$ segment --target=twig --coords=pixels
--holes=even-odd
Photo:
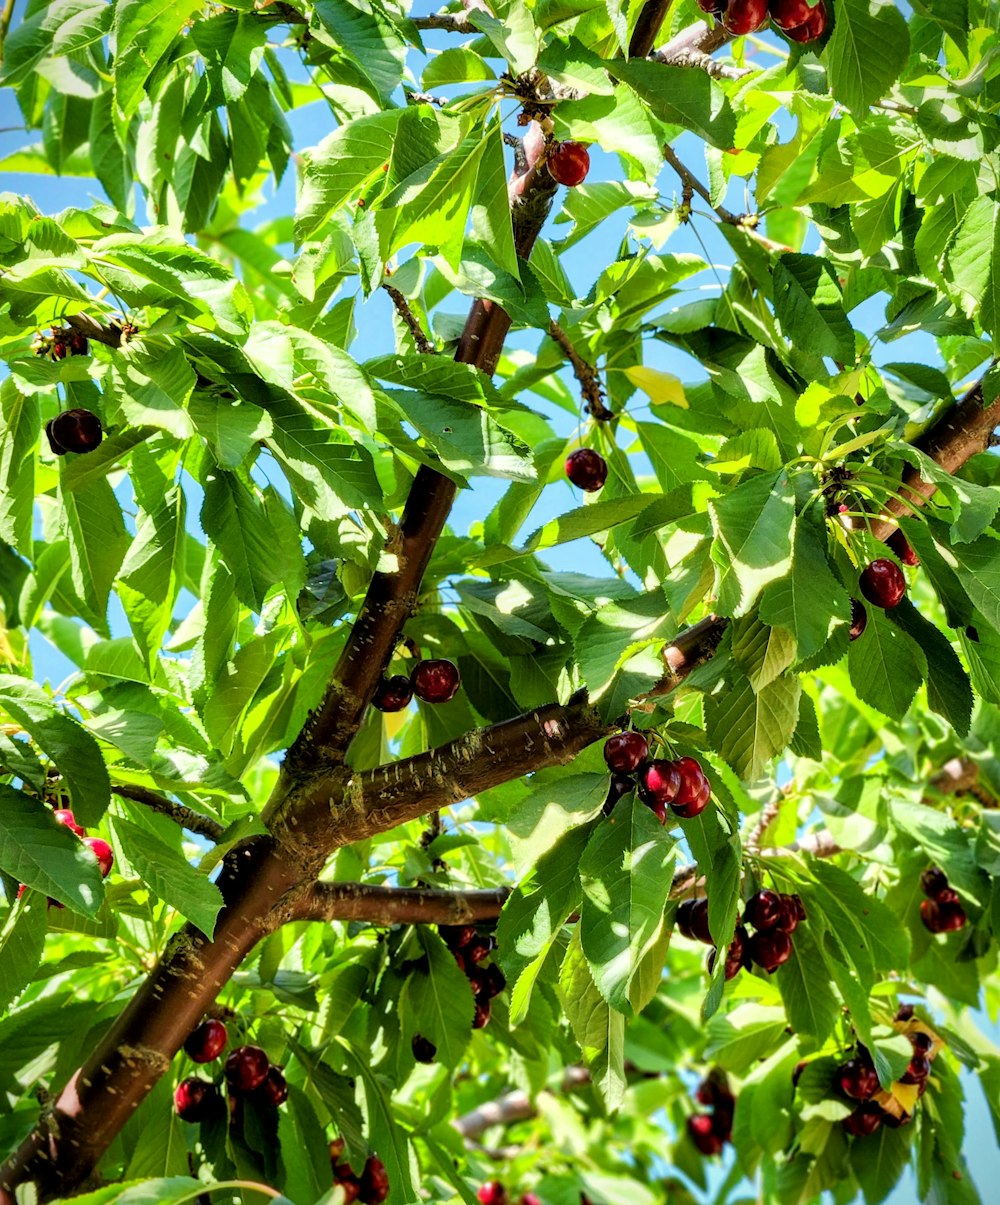
[[[743,224],[743,218],[738,215],[734,214],[723,206],[714,204],[709,191],[705,185],[682,163],[669,144],[663,144],[663,157],[681,179],[685,192],[685,200],[690,197],[691,192],[695,192],[704,199],[723,222],[738,226]]]
[[[549,326],[549,334],[560,347],[572,365],[575,376],[580,385],[588,413],[600,421],[608,421],[615,415],[604,405],[604,392],[596,368],[581,357],[566,333],[555,320],[551,320]]]
[[[0,11],[0,63],[2,63],[4,58],[4,52],[7,36],[15,5],[15,0],[5,0],[2,11]]]
[[[647,0],[637,20],[630,40],[629,51],[629,58],[644,58],[649,55],[671,6],[672,0]]]
[[[442,96],[435,96],[426,92],[406,91],[406,99],[408,104],[428,104],[440,107],[448,106],[449,102],[449,98]]]
[[[283,911],[288,920],[341,921],[366,921],[379,925],[404,924],[464,924],[497,918],[510,889],[454,891],[419,888],[396,888],[355,883],[316,882],[307,887]]]
[[[452,1124],[466,1140],[472,1140],[494,1126],[512,1124],[535,1117],[537,1110],[531,1097],[525,1092],[519,1090],[506,1093],[495,1100],[487,1102],[453,1121]],[[585,1068],[571,1065],[564,1070],[560,1089],[564,1094],[591,1083],[591,1073]]]
[[[397,312],[404,322],[409,330],[419,351],[424,354],[437,354],[437,348],[424,332],[418,320],[414,314],[406,298],[399,290],[388,284],[382,285],[392,300]]]
[[[112,789],[114,794],[141,804],[158,813],[165,815],[181,827],[205,837],[215,843],[220,843],[226,830],[224,825],[210,818],[201,815],[190,808],[175,802],[157,792],[137,785],[113,784]]]
[[[650,56],[655,61],[671,66],[701,69],[714,78],[738,80],[750,74],[753,70],[719,62],[711,58],[711,53],[731,40],[731,36],[719,22],[711,30],[705,22],[699,21],[682,31],[669,42]]]
[[[440,30],[448,32],[464,34],[474,34],[478,32],[464,14],[433,14],[427,16],[410,18],[411,22],[417,29],[426,30]]]

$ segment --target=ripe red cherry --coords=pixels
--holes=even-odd
[[[233,1091],[241,1093],[248,1093],[260,1087],[267,1075],[270,1063],[264,1050],[254,1045],[244,1045],[234,1050],[228,1057],[225,1064],[226,1079]]]
[[[477,935],[461,950],[467,966],[481,962],[487,958],[494,947],[491,938]]]
[[[801,922],[806,919],[806,913],[800,897],[796,895],[783,894],[780,896],[782,912],[781,918],[775,927],[789,934],[793,933]]]
[[[862,1058],[853,1058],[841,1065],[835,1074],[835,1085],[844,1095],[857,1100],[869,1100],[880,1088],[880,1082],[873,1066]]]
[[[925,870],[920,877],[920,885],[923,892],[929,899],[937,899],[943,891],[949,887],[947,875],[940,867],[932,866]]]
[[[777,27],[784,30],[800,26],[810,19],[812,12],[812,7],[808,0],[770,0],[769,6],[770,18]]]
[[[678,759],[673,765],[680,777],[678,788],[673,802],[679,805],[689,804],[697,800],[704,790],[707,779],[699,762],[694,758],[685,756]]]
[[[695,1114],[688,1117],[687,1122],[687,1129],[693,1143],[698,1151],[705,1156],[712,1156],[720,1154],[724,1144],[722,1139],[714,1132],[713,1119],[709,1114]]]
[[[571,483],[586,492],[595,492],[601,489],[605,483],[608,471],[607,464],[603,456],[590,448],[580,448],[570,453],[565,462],[565,472]]]
[[[114,861],[114,855],[108,842],[100,838],[90,837],[84,837],[82,841],[84,845],[88,846],[97,858],[102,878],[106,878],[110,874]]]
[[[348,1165],[344,1164],[338,1164],[333,1169],[334,1184],[340,1187],[344,1196],[345,1205],[350,1205],[358,1199],[361,1189],[361,1182]]]
[[[784,918],[785,910],[781,896],[775,891],[764,889],[759,891],[747,901],[744,916],[745,921],[759,931],[769,930],[777,927]]]
[[[885,542],[903,564],[910,566],[918,566],[920,562],[919,558],[900,528],[896,528],[886,539]]]
[[[273,1108],[277,1108],[287,1100],[288,1096],[287,1082],[280,1067],[272,1065],[268,1069],[265,1077],[257,1091],[257,1096],[267,1105]]]
[[[411,1040],[411,1049],[415,1060],[423,1064],[429,1064],[435,1062],[437,1051],[436,1045],[423,1035],[415,1034]]]
[[[792,941],[789,935],[776,929],[756,933],[750,938],[748,947],[751,960],[765,971],[772,972],[785,963],[791,956],[793,948]]]
[[[604,815],[610,815],[618,801],[635,789],[635,785],[630,777],[620,774],[613,774],[610,779],[608,793],[602,810]]]
[[[851,623],[849,631],[849,637],[851,641],[858,639],[864,632],[867,626],[867,613],[862,603],[858,600],[851,598]]]
[[[207,1063],[219,1057],[227,1042],[227,1029],[222,1021],[215,1019],[208,1019],[194,1029],[184,1044],[185,1053],[196,1063]]]
[[[715,16],[721,16],[725,11],[728,4],[728,0],[697,0],[698,7],[705,13]]]
[[[928,1078],[931,1071],[931,1063],[925,1054],[919,1052],[914,1054],[904,1073],[900,1076],[899,1083],[910,1085],[923,1084]]]
[[[819,0],[804,23],[784,30],[785,36],[799,43],[807,43],[819,38],[825,33],[828,20],[828,15],[824,0]]]
[[[683,901],[678,909],[676,920],[678,928],[684,936],[692,940],[697,940],[707,944],[714,944],[709,928],[708,915],[708,899],[703,897],[696,899]]]
[[[692,798],[686,801],[682,801],[683,787],[678,793],[677,799],[669,805],[674,815],[682,819],[687,819],[695,817],[703,811],[709,802],[711,794],[711,788],[707,778],[702,774],[702,780],[698,787],[697,791]]]
[[[85,836],[85,829],[80,826],[75,820],[73,812],[69,809],[54,809],[53,815],[57,823],[61,824],[67,827],[74,833],[81,838]]]
[[[892,561],[885,558],[877,558],[865,568],[860,577],[861,592],[870,603],[881,608],[888,609],[897,606],[906,593],[906,579],[901,569]]]
[[[441,658],[421,661],[412,672],[410,680],[414,694],[422,701],[429,704],[438,704],[447,702],[457,694],[461,680],[459,668],[449,660]]]
[[[454,926],[444,925],[438,925],[438,934],[452,950],[459,950],[471,943],[477,936],[476,928],[472,925],[458,925]]]
[[[745,929],[740,925],[734,933],[734,937],[727,949],[725,962],[724,977],[725,981],[729,981],[736,977],[744,965],[744,956],[746,943],[749,939]],[[708,970],[711,975],[714,968],[718,948],[713,948],[708,957]]]
[[[87,355],[89,351],[89,345],[87,337],[83,334],[74,332],[69,339],[69,347],[72,355]]]
[[[645,736],[639,731],[627,731],[610,736],[604,744],[603,752],[605,761],[611,771],[623,774],[633,774],[648,757],[648,743]]]
[[[957,892],[951,887],[945,887],[940,889],[935,897],[935,902],[940,906],[950,906],[960,903],[960,898]]]
[[[857,1137],[871,1136],[880,1126],[883,1119],[883,1110],[875,1101],[867,1101],[862,1104],[842,1122],[843,1128],[850,1134]]]
[[[920,909],[921,919],[926,928],[933,934],[955,931],[962,929],[967,922],[967,916],[961,903],[950,902],[940,903],[934,900],[926,899],[921,902]]]
[[[390,1186],[387,1172],[383,1163],[375,1154],[367,1159],[361,1178],[361,1196],[367,1205],[381,1205],[389,1195]]]
[[[174,1109],[178,1117],[189,1122],[198,1122],[205,1119],[210,1113],[214,1102],[218,1094],[214,1083],[195,1077],[188,1077],[178,1084],[174,1093]]]
[[[103,429],[99,418],[89,410],[78,408],[62,412],[47,424],[46,431],[51,449],[57,456],[70,452],[81,454],[96,450],[103,438]]]
[[[472,1029],[479,1029],[485,1027],[489,1021],[491,1012],[490,1003],[485,1000],[477,1000],[472,1025]]]
[[[492,963],[485,969],[486,977],[485,991],[488,998],[492,999],[502,994],[506,987],[506,979],[500,967],[496,964]]]
[[[726,30],[735,36],[750,34],[762,28],[768,22],[768,0],[730,0],[726,10],[721,19]]]
[[[641,768],[638,774],[638,788],[640,797],[647,806],[662,805],[669,803],[676,797],[681,784],[680,774],[675,763],[665,759],[654,759]]]
[[[925,1054],[931,1050],[933,1046],[933,1038],[926,1032],[917,1030],[912,1032],[907,1035],[914,1049],[919,1052]]]
[[[550,150],[546,162],[550,174],[557,183],[571,187],[581,184],[587,176],[590,166],[590,158],[586,147],[580,143],[569,141],[562,141]]]
[[[508,1197],[505,1188],[501,1182],[489,1181],[482,1185],[477,1192],[477,1196],[482,1205],[508,1205]]]
[[[410,683],[410,679],[403,675],[394,675],[382,680],[376,689],[372,704],[378,710],[384,712],[398,712],[407,707],[413,696],[413,688]]]

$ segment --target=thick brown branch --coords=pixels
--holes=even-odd
[[[175,802],[162,794],[140,786],[120,784],[116,784],[111,787],[114,794],[141,804],[168,817],[181,827],[205,837],[215,843],[221,842],[226,826],[210,818],[201,815],[190,808]]]
[[[102,343],[113,348],[117,348],[121,346],[123,339],[123,334],[121,326],[117,324],[104,324],[87,313],[77,313],[64,316],[62,320],[64,324],[93,341]]]
[[[647,0],[637,20],[630,40],[629,58],[645,58],[650,54],[671,6],[672,0]]]
[[[571,364],[576,378],[581,387],[587,410],[596,420],[605,421],[612,419],[615,415],[605,406],[603,389],[596,368],[581,357],[566,333],[555,320],[551,320],[549,326],[549,334],[562,350]]]
[[[712,53],[732,39],[720,22],[710,29],[705,22],[699,21],[684,30],[650,56],[654,60],[670,66],[697,68],[704,71],[714,78],[739,79],[751,73],[749,69],[719,62],[711,58]]]
[[[424,888],[397,888],[356,883],[318,882],[307,887],[287,909],[288,920],[345,921],[365,921],[379,925],[432,923],[437,924],[465,924],[498,917],[510,889],[454,891]]]

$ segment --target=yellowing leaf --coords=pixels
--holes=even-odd
[[[688,404],[682,383],[676,376],[642,365],[625,368],[625,375],[635,386],[645,392],[654,403],[670,403],[688,410]]]

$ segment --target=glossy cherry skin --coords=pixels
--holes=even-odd
[[[925,927],[933,934],[955,931],[962,929],[967,922],[967,916],[961,903],[948,903],[942,904],[930,899],[926,899],[921,902],[920,911],[921,919]]]
[[[710,1157],[721,1153],[724,1143],[722,1138],[715,1133],[712,1117],[708,1114],[695,1114],[688,1117],[687,1122],[687,1130],[697,1150],[702,1154]]]
[[[729,981],[736,977],[744,965],[746,944],[749,939],[746,930],[739,926],[734,933],[734,937],[727,949],[725,962],[724,977],[725,981]],[[717,947],[710,952],[708,960],[708,970],[711,975],[714,968],[717,951]]]
[[[649,806],[671,803],[676,797],[681,784],[681,779],[675,763],[665,759],[653,759],[639,770],[637,779],[640,798]]]
[[[70,452],[81,454],[93,451],[99,446],[103,438],[103,429],[99,418],[90,411],[82,408],[74,408],[60,413],[47,424],[46,431],[52,451],[58,456]]]
[[[689,939],[696,940],[709,944],[713,944],[708,921],[708,899],[703,897],[698,899],[683,901],[677,910],[677,925],[683,935]]]
[[[102,878],[106,878],[110,874],[114,861],[114,855],[108,842],[100,838],[90,837],[84,837],[82,841],[84,845],[88,846],[97,858]]]
[[[481,962],[488,957],[494,947],[493,941],[489,938],[477,934],[461,951],[468,967]]]
[[[880,1088],[880,1082],[873,1066],[862,1058],[853,1058],[841,1065],[835,1074],[835,1084],[839,1091],[848,1097],[857,1100],[869,1100]]]
[[[886,538],[885,542],[903,564],[913,567],[919,566],[920,560],[901,529],[897,528]]]
[[[615,734],[608,738],[604,745],[603,752],[605,761],[611,771],[622,774],[633,774],[646,760],[649,752],[647,738],[640,732],[633,730]]]
[[[270,1064],[267,1056],[264,1050],[254,1045],[244,1045],[231,1052],[225,1063],[225,1074],[230,1087],[236,1092],[247,1093],[258,1089],[266,1078]]]
[[[198,1122],[205,1119],[210,1113],[218,1094],[214,1083],[195,1077],[188,1077],[178,1084],[174,1093],[174,1109],[178,1117],[189,1122]]]
[[[185,1053],[196,1063],[203,1064],[215,1060],[226,1046],[228,1037],[226,1026],[222,1021],[210,1018],[204,1021],[193,1030],[184,1044]]]
[[[884,609],[889,609],[899,604],[906,592],[906,580],[901,568],[888,558],[877,558],[865,568],[860,577],[861,592],[870,603]]]
[[[931,1050],[933,1046],[933,1039],[929,1034],[923,1031],[913,1031],[907,1035],[914,1049],[919,1052],[925,1054]]]
[[[619,800],[635,789],[635,783],[629,776],[618,774],[613,774],[610,779],[608,793],[602,809],[604,815],[610,815]]]
[[[288,1090],[287,1083],[281,1068],[271,1065],[268,1069],[265,1077],[257,1092],[258,1097],[271,1107],[277,1108],[288,1099]]]
[[[85,836],[86,830],[76,822],[73,812],[69,809],[53,809],[53,818],[59,823],[67,827],[76,835],[81,838]]]
[[[410,679],[403,675],[394,675],[381,681],[376,689],[372,704],[379,711],[390,713],[400,711],[407,707],[413,696],[413,688],[410,683]]]
[[[791,937],[779,930],[775,929],[756,933],[750,938],[748,947],[750,956],[753,962],[765,971],[772,972],[785,963],[791,956],[793,949]]]
[[[924,1053],[915,1053],[903,1074],[899,1078],[899,1083],[910,1085],[920,1084],[927,1080],[931,1071],[931,1062]]]
[[[784,894],[780,895],[781,903],[781,918],[775,927],[788,934],[792,934],[806,917],[805,909],[799,896],[792,894]]]
[[[435,1062],[437,1051],[436,1045],[423,1035],[415,1034],[411,1041],[411,1049],[415,1060],[423,1064],[429,1064]]]
[[[711,795],[711,788],[707,778],[703,777],[696,794],[691,798],[683,802],[680,796],[682,792],[678,791],[678,797],[669,806],[674,815],[682,819],[690,819],[700,814],[708,805]]]
[[[878,1130],[883,1120],[884,1112],[879,1105],[872,1101],[867,1101],[862,1104],[842,1122],[843,1128],[850,1134],[856,1137],[869,1136]]]
[[[672,802],[679,805],[693,803],[704,793],[704,789],[707,779],[699,762],[692,757],[684,756],[673,763],[680,777],[680,781],[675,797]]]
[[[748,900],[745,908],[744,917],[745,921],[759,931],[769,930],[778,927],[784,917],[785,911],[782,899],[778,893],[768,889],[764,889],[759,891]]]
[[[947,875],[940,867],[932,866],[925,870],[920,877],[920,885],[924,895],[931,899],[937,899],[940,895],[949,885]]]
[[[698,7],[704,12],[717,17],[724,13],[728,5],[728,0],[697,0]]]
[[[784,30],[785,36],[799,43],[807,43],[822,37],[826,30],[828,21],[828,14],[824,0],[818,0],[809,17],[803,24]]]
[[[360,1180],[347,1165],[338,1165],[333,1169],[334,1183],[340,1187],[344,1195],[345,1205],[351,1205],[360,1197],[361,1185]]]
[[[726,10],[721,19],[726,30],[735,36],[740,36],[752,33],[762,28],[769,21],[768,0],[730,0]]]
[[[802,25],[811,18],[812,8],[808,0],[770,0],[769,6],[770,18],[778,28],[785,30]]]
[[[606,482],[608,471],[607,461],[597,452],[588,448],[579,448],[570,453],[565,462],[565,472],[571,483],[585,492],[595,492],[601,489]]]
[[[859,638],[864,632],[867,626],[868,619],[867,612],[861,602],[852,598],[851,601],[851,623],[849,631],[849,639],[853,641]]]
[[[450,701],[458,692],[461,680],[459,669],[452,661],[443,658],[425,660],[419,663],[412,672],[410,680],[414,694],[422,701],[429,704],[440,704]]]
[[[379,1205],[387,1199],[390,1189],[390,1184],[386,1168],[382,1162],[375,1154],[367,1159],[361,1178],[361,1198],[368,1205]]]
[[[531,1192],[522,1194],[520,1205],[542,1205],[542,1200],[535,1194]]]
[[[477,931],[473,925],[460,925],[456,926],[438,925],[438,934],[452,950],[459,950],[466,946],[477,937]]]
[[[477,1192],[477,1196],[482,1205],[507,1205],[508,1199],[505,1187],[498,1181],[489,1181],[482,1185]]]
[[[550,174],[557,183],[571,187],[579,185],[585,180],[590,168],[590,157],[586,147],[580,143],[569,141],[562,141],[550,150],[546,162]]]

